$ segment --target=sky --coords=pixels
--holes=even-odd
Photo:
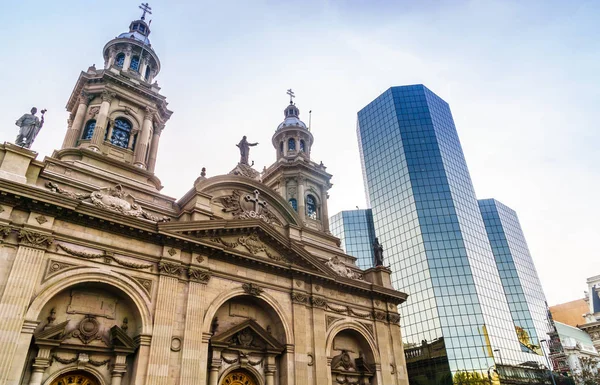
[[[244,136],[260,145],[251,149],[250,157],[258,171],[276,160],[271,138],[289,101],[285,90],[293,88],[302,119],[308,123],[308,111],[312,109],[313,161],[322,161],[333,176],[329,202],[329,214],[366,205],[356,133],[356,112],[391,86],[422,83],[450,104],[478,198],[495,198],[517,211],[550,306],[583,297],[587,278],[600,274],[600,260],[596,241],[600,236],[600,129],[600,72],[597,67],[600,60],[600,1],[385,1],[381,0],[229,1],[157,1],[152,2],[150,41],[163,66],[157,80],[174,113],[162,134],[156,171],[164,186],[163,193],[178,198],[184,195],[205,166],[209,177],[230,172],[240,158],[235,144]],[[47,108],[46,123],[33,146],[40,160],[61,146],[66,130],[66,104],[80,72],[92,65],[103,67],[102,47],[141,15],[138,2],[118,0],[80,0],[45,2],[24,0],[3,5],[0,19],[0,141],[14,141],[18,129],[13,122],[32,107]]]

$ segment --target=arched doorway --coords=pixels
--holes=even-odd
[[[222,380],[220,385],[258,385],[254,378],[248,371],[242,370],[237,370],[230,373]]]
[[[51,385],[71,385],[69,384],[78,385],[98,385],[100,384],[96,378],[90,373],[82,371],[76,371],[72,372],[66,373],[58,377],[53,381],[52,380]]]

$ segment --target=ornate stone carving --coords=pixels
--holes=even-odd
[[[163,273],[164,274],[170,275],[178,277],[182,273],[184,269],[182,265],[173,263],[165,262],[159,262],[158,267],[159,272]]]
[[[250,328],[244,328],[244,329],[235,334],[228,342],[229,346],[235,347],[252,348],[259,348],[261,349],[265,347],[265,343],[259,338],[255,334]]]
[[[345,264],[336,256],[335,256],[326,261],[326,265],[336,272],[340,276],[352,279],[363,280],[363,275],[355,271],[350,268]]]
[[[152,287],[152,280],[136,277],[131,277],[136,281],[137,281],[148,295],[152,294],[151,293]]]
[[[111,360],[110,358],[100,361],[94,359],[90,357],[88,361],[91,365],[99,367],[99,366],[103,366],[109,363]]]
[[[385,312],[376,310],[374,311],[373,312],[373,318],[378,321],[386,321],[387,319],[387,315]]]
[[[57,244],[57,248],[59,248],[64,251],[68,254],[89,260],[102,258],[106,262],[110,263],[110,261],[113,261],[122,266],[123,266],[135,269],[144,269],[151,268],[154,264],[141,264],[129,262],[115,257],[111,252],[105,251],[101,253],[91,253],[72,249],[62,244]]]
[[[56,354],[53,354],[52,356],[53,360],[54,360],[64,365],[68,365],[73,363],[77,361],[78,359],[78,357],[76,356],[72,358],[65,358],[61,357]]]
[[[175,255],[177,252],[177,250],[173,248],[171,248],[168,250],[168,254],[171,256]]]
[[[311,304],[315,307],[322,308],[326,308],[327,304],[327,301],[322,297],[317,297],[313,296],[312,298],[311,296]]]
[[[181,350],[182,346],[182,342],[180,337],[173,337],[171,341],[170,349],[174,352],[178,352]]]
[[[373,324],[359,321],[359,323],[365,327],[372,336],[374,336],[374,328]]]
[[[88,119],[94,119],[99,112],[100,108],[100,106],[93,106],[89,108],[88,113]]]
[[[43,225],[44,223],[48,222],[48,220],[44,215],[40,215],[36,217],[35,218],[39,225]]]
[[[200,255],[199,254],[196,258],[196,260],[198,263],[202,263],[204,260],[204,258]]]
[[[224,206],[223,207],[222,212],[231,213],[235,219],[259,219],[271,225],[278,226],[282,226],[282,223],[273,212],[271,212],[266,201],[260,200],[259,196],[260,194],[259,190],[254,190],[253,194],[244,194],[239,190],[233,190],[232,194],[215,198],[214,200]]]
[[[264,290],[264,289],[252,283],[244,283],[242,286],[243,289],[247,294],[255,296],[259,296]]]
[[[191,267],[187,269],[188,276],[190,280],[202,283],[206,283],[210,280],[211,276],[210,272],[205,271],[200,269],[192,268]]]
[[[333,311],[337,313],[344,314],[348,312],[348,307],[344,306],[339,306],[341,307],[334,306],[328,303],[327,302],[326,307],[327,309]]]
[[[122,186],[119,184],[114,187],[102,188],[93,192],[88,194],[74,193],[65,190],[61,188],[53,182],[47,182],[45,186],[52,191],[87,203],[91,203],[98,207],[122,214],[128,216],[145,219],[156,222],[166,222],[171,220],[167,217],[158,217],[147,212],[135,202],[133,196],[125,192]]]
[[[349,307],[348,306],[348,310],[351,315],[362,318],[370,318],[372,313],[366,312],[365,313],[356,311]]]
[[[228,358],[224,355],[221,356],[221,357],[224,362],[231,365],[236,363],[238,362],[238,358]]]
[[[343,368],[343,369],[348,371],[353,370],[351,371],[356,371],[356,367],[353,360],[349,355],[347,350],[342,350],[340,354],[332,358],[331,366],[332,370]]]
[[[307,358],[308,356],[309,360],[307,364],[309,366],[313,366],[314,364],[314,355],[311,353],[307,353]]]
[[[49,260],[46,272],[46,276],[45,279],[46,279],[59,272],[59,271],[74,267],[76,266],[76,265],[65,263],[60,261],[50,260]]]
[[[95,340],[101,340],[108,345],[104,339],[100,329],[100,325],[95,316],[89,315],[81,320],[77,328],[71,334],[72,336],[80,339],[84,344],[88,344]]]
[[[238,238],[234,241],[221,238],[212,238],[211,241],[212,242],[221,244],[229,248],[235,248],[241,245],[249,251],[253,256],[263,251],[267,256],[267,257],[273,260],[278,261],[284,260],[285,258],[279,255],[274,252],[262,242],[257,234],[254,233],[248,236],[242,236]]]
[[[112,99],[116,97],[116,93],[108,91],[109,90],[104,90],[101,94],[102,101],[105,102],[109,102],[109,104],[112,100]]]
[[[35,232],[29,230],[21,229],[18,234],[18,237],[21,244],[32,247],[39,248],[46,248],[52,244],[54,240],[54,238],[48,235],[43,234]]]
[[[299,292],[292,292],[291,294],[291,298],[293,302],[294,302],[302,304],[308,304],[308,298],[309,298],[307,294]]]
[[[389,322],[394,324],[398,324],[400,320],[400,315],[396,313],[388,313],[388,320]]]
[[[146,107],[144,110],[144,119],[147,120],[152,120],[153,117],[156,111],[153,109],[149,107]]]
[[[12,228],[9,226],[4,225],[0,225],[0,237],[4,238],[9,235],[12,231]]]
[[[329,329],[332,324],[338,321],[344,319],[340,317],[330,316],[332,315],[327,315],[326,318],[326,329]]]

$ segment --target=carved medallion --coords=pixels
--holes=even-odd
[[[233,190],[232,194],[215,198],[213,199],[224,207],[221,211],[232,214],[235,219],[259,219],[273,226],[283,226],[282,222],[277,217],[270,209],[266,201],[260,199],[260,193],[257,189],[251,194],[245,194],[238,190]]]
[[[39,223],[38,224],[42,225],[47,222],[48,222],[48,220],[44,215],[40,215],[36,217],[35,216],[35,220]]]
[[[259,296],[264,290],[264,289],[252,283],[244,283],[242,286],[243,289],[247,294],[255,296]]]

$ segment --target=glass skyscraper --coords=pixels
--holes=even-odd
[[[438,384],[465,383],[466,379],[487,381],[488,372],[496,366],[502,378],[518,377],[535,365],[544,364],[544,357],[533,351],[523,351],[503,283],[488,236],[449,106],[446,102],[422,85],[391,87],[358,113],[357,131],[367,198],[373,213],[375,230],[385,250],[386,264],[391,264],[393,285],[411,296],[400,308],[410,384]]]
[[[362,269],[367,269],[374,266],[374,254],[373,245],[375,238],[375,233],[371,209],[358,209],[356,210],[342,211],[330,218],[330,229],[333,235],[340,238],[342,247],[346,253],[357,258],[356,264]]]

